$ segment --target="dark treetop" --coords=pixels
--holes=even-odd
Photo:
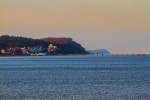
[[[5,49],[10,48],[21,47],[19,48],[24,47],[34,47],[39,46],[44,48],[47,49],[49,44],[52,44],[58,47],[59,51],[56,53],[63,54],[85,54],[87,53],[85,49],[78,43],[74,41],[70,38],[53,38],[49,37],[40,39],[35,39],[23,37],[14,36],[2,35],[4,36],[0,36],[0,49]]]

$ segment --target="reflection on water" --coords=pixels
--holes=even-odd
[[[55,56],[51,57],[48,56],[44,57],[1,57],[0,60],[0,100],[150,100],[150,56],[113,56],[105,57],[83,56],[70,56],[66,57],[60,56]]]

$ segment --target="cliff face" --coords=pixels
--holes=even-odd
[[[45,37],[47,38],[40,39],[48,42],[50,42],[61,45],[68,44],[70,42],[72,42],[72,38],[59,38],[49,37]]]
[[[57,38],[47,37],[40,40],[46,41],[57,46],[59,49],[59,53],[64,54],[86,54],[87,53],[85,49],[78,43],[72,40],[72,38]]]
[[[39,39],[35,39],[23,37],[10,36],[4,35],[6,36],[0,36],[0,49],[4,49],[18,47],[33,47],[40,46],[46,49],[44,50],[47,50],[49,44],[53,44],[53,45],[57,46],[58,50],[57,53],[60,54],[85,54],[87,53],[85,49],[78,43],[74,41],[70,38],[54,38],[50,37]]]

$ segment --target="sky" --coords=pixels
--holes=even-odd
[[[87,49],[98,49],[105,48],[109,50],[114,53],[137,53],[150,52],[150,0],[0,0],[0,35],[8,34],[11,35],[23,36],[36,38],[47,37],[72,37],[76,41],[80,43]]]

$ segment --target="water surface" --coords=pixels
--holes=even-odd
[[[150,100],[150,56],[110,56],[106,57],[86,56],[44,56],[34,57],[31,56],[27,57],[0,57],[0,100]]]

